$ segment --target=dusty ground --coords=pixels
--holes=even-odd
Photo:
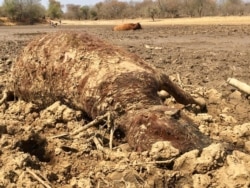
[[[148,62],[163,70],[189,92],[203,96],[207,102],[207,113],[198,113],[192,108],[187,107],[185,111],[197,124],[202,132],[209,135],[215,142],[201,151],[193,150],[184,154],[180,154],[176,151],[164,151],[164,146],[156,152],[150,151],[141,153],[131,152],[125,142],[111,152],[106,145],[104,150],[97,149],[97,145],[93,138],[97,134],[109,135],[105,130],[93,127],[78,135],[73,138],[68,138],[60,134],[73,131],[90,121],[82,118],[82,112],[76,111],[58,102],[40,112],[35,105],[19,100],[10,100],[0,106],[0,187],[158,187],[250,187],[250,97],[225,82],[229,77],[233,77],[243,82],[250,84],[250,25],[245,24],[223,25],[184,25],[142,24],[143,30],[138,31],[116,32],[111,31],[112,25],[107,24],[95,26],[91,25],[71,26],[65,24],[56,28],[52,28],[47,25],[31,26],[1,26],[0,31],[1,46],[0,51],[0,89],[3,90],[11,77],[9,73],[11,66],[22,49],[32,38],[44,33],[57,31],[62,29],[83,30],[139,55]],[[166,104],[172,104],[172,100],[167,99]]]

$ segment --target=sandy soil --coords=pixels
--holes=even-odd
[[[212,138],[214,143],[200,151],[196,150],[181,154],[176,151],[169,152],[169,148],[162,146],[158,150],[139,153],[130,151],[125,142],[112,151],[104,151],[98,150],[92,138],[94,133],[105,134],[105,130],[101,130],[97,127],[92,127],[77,137],[69,139],[65,138],[62,133],[74,131],[90,120],[80,118],[82,113],[66,106],[58,102],[40,112],[35,105],[19,100],[10,99],[0,106],[0,187],[7,187],[162,187],[250,187],[250,96],[237,90],[226,82],[228,78],[233,77],[243,82],[250,84],[250,50],[250,27],[246,20],[241,22],[234,21],[229,25],[224,22],[215,22],[204,24],[193,22],[189,24],[169,24],[159,21],[155,24],[144,24],[143,20],[139,20],[142,24],[143,29],[138,31],[116,32],[111,31],[114,22],[93,24],[71,25],[66,21],[60,26],[53,28],[47,25],[25,26],[1,26],[0,31],[1,48],[0,53],[0,88],[2,92],[11,78],[10,69],[16,58],[26,44],[34,37],[46,33],[65,29],[69,30],[86,31],[138,55],[146,61],[165,71],[169,75],[187,91],[205,97],[207,104],[207,113],[198,113],[192,108],[185,109],[190,118],[194,120],[201,131]],[[166,99],[165,104],[171,103],[172,99]]]

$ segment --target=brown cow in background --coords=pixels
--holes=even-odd
[[[125,23],[127,24],[118,25],[113,28],[113,31],[118,31],[133,30],[142,29],[142,28],[140,23]]]

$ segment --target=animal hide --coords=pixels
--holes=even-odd
[[[113,31],[120,31],[131,30],[135,30],[142,29],[141,24],[139,23],[134,23],[136,24],[132,23],[125,23],[127,24],[118,25],[114,27],[113,26]]]
[[[117,116],[114,122],[125,134],[128,142],[133,149],[140,151],[149,149],[155,141],[166,140],[170,141],[172,145],[182,151],[187,151],[193,148],[201,148],[209,143],[209,139],[204,136],[191,121],[184,117],[178,110],[164,106],[156,91],[164,89],[175,98],[177,102],[184,104],[200,104],[187,93],[170,80],[168,76],[159,71],[134,54],[129,53],[122,49],[114,46],[89,35],[83,32],[62,31],[45,35],[34,40],[25,47],[22,54],[18,58],[13,67],[12,73],[14,85],[14,92],[21,99],[35,103],[43,108],[59,100],[70,106],[83,111],[89,115],[92,119],[109,111],[116,112]]]

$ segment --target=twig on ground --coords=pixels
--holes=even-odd
[[[128,164],[131,166],[136,166],[146,164],[170,164],[174,159],[175,161],[175,158],[171,158],[171,159],[163,161],[153,161],[142,163],[143,162],[134,164]]]
[[[0,100],[0,105],[4,103],[4,101],[5,103],[8,96],[8,90],[6,89],[4,89],[2,94],[3,94],[2,98]]]
[[[107,118],[109,116],[109,112],[105,113],[105,114],[101,116],[97,116],[96,119],[95,119],[89,123],[85,125],[77,130],[70,134],[70,136],[74,136],[91,127],[99,123],[103,120]]]
[[[50,183],[47,183],[39,177],[40,175],[41,177],[43,176],[39,174],[39,175],[39,176],[37,174],[29,169],[30,168],[26,168],[26,171],[30,174],[39,182],[47,188],[53,188],[48,184]]]
[[[65,137],[69,135],[68,133],[64,133],[57,135],[49,137],[52,139],[58,138]]]
[[[110,128],[109,145],[109,149],[112,150],[113,140],[113,139],[115,128],[113,124],[113,118],[114,118],[111,112],[108,112],[104,114],[104,115],[96,117],[96,119],[95,119],[89,123],[80,128],[76,130],[72,133],[63,133],[59,135],[52,136],[49,138],[53,139],[56,138],[60,138],[69,136],[74,137],[79,136],[82,132],[106,119],[106,124],[108,128],[109,130]],[[96,145],[97,149],[100,150],[104,151],[104,149],[102,145],[100,143],[97,137],[93,136],[95,137],[91,137],[90,140],[94,139],[93,140]]]
[[[112,148],[113,142],[112,144],[113,140],[113,137],[115,129],[113,122],[113,117],[114,119],[113,115],[113,113],[112,115],[109,111],[108,114],[109,112],[107,119],[107,125],[110,130],[110,134],[109,145],[109,149],[113,150],[112,149]]]
[[[101,151],[104,151],[104,149],[100,142],[99,141],[97,137],[93,137],[93,140],[95,144],[97,149]]]
[[[115,131],[114,126],[111,126],[110,133],[109,147],[109,149],[113,150],[112,149],[112,146],[113,142],[112,144],[113,141],[114,129]]]
[[[177,73],[177,80],[179,84],[181,87],[182,88],[183,88],[183,84],[181,80],[180,75],[181,74]]]

